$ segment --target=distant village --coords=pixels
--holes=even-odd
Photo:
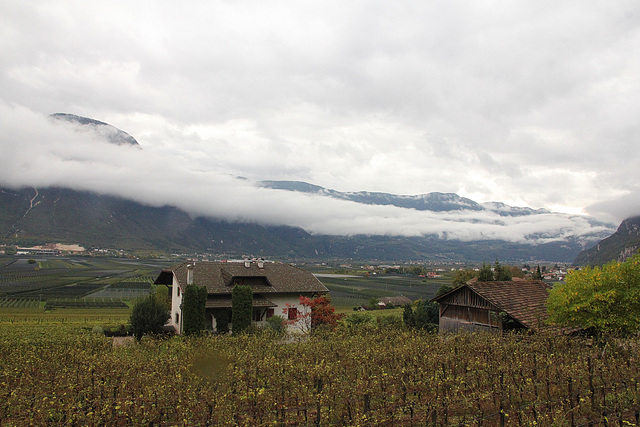
[[[444,268],[441,263],[426,261],[409,261],[404,265],[396,264],[369,264],[356,266],[347,263],[339,264],[335,273],[340,274],[373,275],[413,275],[429,279],[442,278],[444,273],[468,269],[467,265],[463,262],[450,262],[451,267]],[[44,245],[36,245],[27,247],[15,246],[0,246],[0,254],[34,256],[96,256],[117,257],[138,258],[135,254],[124,249],[110,248],[86,248],[78,244],[49,243]],[[543,279],[547,281],[564,281],[568,271],[572,269],[569,265],[541,265]],[[192,254],[183,253],[179,254],[171,254],[172,257],[206,261],[219,259],[215,256],[210,254]],[[538,264],[534,265],[525,264],[521,267],[522,277],[529,276],[535,272]],[[316,262],[316,266],[329,267],[326,262]],[[478,272],[481,268],[476,266],[473,271]]]

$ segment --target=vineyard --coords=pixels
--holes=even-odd
[[[0,424],[5,425],[322,425],[469,425],[476,426],[521,425],[637,425],[640,402],[638,350],[640,342],[635,340],[596,346],[581,340],[546,335],[528,336],[457,335],[441,336],[398,329],[346,328],[294,342],[269,335],[182,337],[155,340],[147,338],[128,347],[114,347],[109,338],[71,326],[27,323],[0,329]]]
[[[141,261],[126,261],[114,259],[53,258],[47,259],[31,260],[9,257],[0,257],[0,309],[26,308],[50,310],[69,308],[85,309],[92,308],[127,308],[132,301],[151,292],[153,280],[164,264],[154,265]]]

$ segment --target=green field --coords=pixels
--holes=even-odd
[[[0,256],[0,311],[8,309],[35,309],[52,310],[73,308],[80,310],[107,309],[128,309],[136,299],[149,293],[153,287],[152,282],[161,270],[172,262],[121,259],[117,258],[63,257],[25,258],[5,256]]]
[[[388,296],[405,296],[413,300],[433,298],[440,287],[444,284],[450,284],[450,278],[425,279],[417,276],[373,275],[368,277],[364,276],[347,277],[333,276],[328,277],[323,275],[319,278],[326,287],[330,290],[333,304],[338,307],[353,307],[365,304],[372,298],[378,298]]]

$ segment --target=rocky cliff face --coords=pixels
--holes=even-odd
[[[620,225],[615,233],[607,238],[601,241],[593,247],[580,253],[574,262],[577,265],[600,265],[614,260],[623,261],[635,254],[640,246],[640,216],[625,219]]]

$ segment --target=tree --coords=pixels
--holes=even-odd
[[[411,305],[407,303],[404,307],[403,312],[403,321],[406,326],[410,328],[414,328],[415,326],[415,317],[413,309]]]
[[[501,265],[498,261],[495,262],[494,273],[494,279],[492,280],[499,281],[511,281],[512,279],[512,274],[511,269],[510,267],[505,265],[506,266]]]
[[[315,298],[311,298],[300,296],[299,300],[300,304],[310,308],[311,325],[312,329],[317,327],[323,325],[332,329],[337,326],[337,322],[345,316],[343,313],[335,313],[335,308],[331,303],[330,297],[322,295]]]
[[[576,327],[591,329],[597,333],[609,333],[626,336],[640,331],[640,256],[636,255],[623,263],[612,262],[601,267],[587,267],[580,271],[573,271],[569,273],[564,284],[556,285],[551,291],[547,303],[547,309],[550,323],[560,326]]]
[[[379,307],[379,302],[380,302],[378,298],[373,297],[368,301],[366,309],[367,308],[369,310],[377,310]]]
[[[538,265],[535,273],[532,275],[532,279],[535,280],[542,280],[543,278],[542,273],[540,267],[540,265]]]
[[[487,282],[492,281],[494,280],[494,276],[493,272],[489,266],[485,264],[487,263],[483,263],[483,267],[481,269],[478,274],[478,281],[481,282]]]
[[[237,285],[233,288],[232,295],[232,314],[231,318],[233,331],[234,334],[238,334],[246,330],[251,324],[253,305],[253,292],[250,286]]]
[[[433,302],[424,300],[417,300],[415,303],[416,310],[415,311],[415,327],[419,329],[434,330],[438,328],[439,318],[439,305]]]
[[[469,280],[473,279],[476,275],[476,272],[472,270],[459,270],[454,273],[454,275],[452,281],[453,286],[458,286],[466,284]]]
[[[183,322],[183,333],[186,335],[192,335],[200,333],[205,327],[206,320],[205,316],[207,293],[206,287],[202,287],[195,284],[191,284],[186,287],[183,294],[182,304]]]
[[[170,316],[167,306],[153,295],[150,295],[138,301],[134,306],[130,315],[130,330],[139,342],[144,334],[157,334],[162,333],[164,324],[169,320]]]
[[[437,292],[436,291],[436,296],[444,295],[446,293],[454,289],[455,289],[456,286],[452,285],[442,284],[439,288]]]
[[[337,325],[339,320],[346,316],[341,313],[335,313],[335,307],[331,305],[330,297],[322,295],[314,298],[299,296],[299,304],[306,308],[303,310],[294,310],[295,316],[289,316],[291,308],[287,306],[287,314],[289,318],[285,320],[285,324],[302,326],[299,322],[303,321],[303,323],[310,321],[308,325],[313,330],[319,327],[325,327],[333,330]]]

